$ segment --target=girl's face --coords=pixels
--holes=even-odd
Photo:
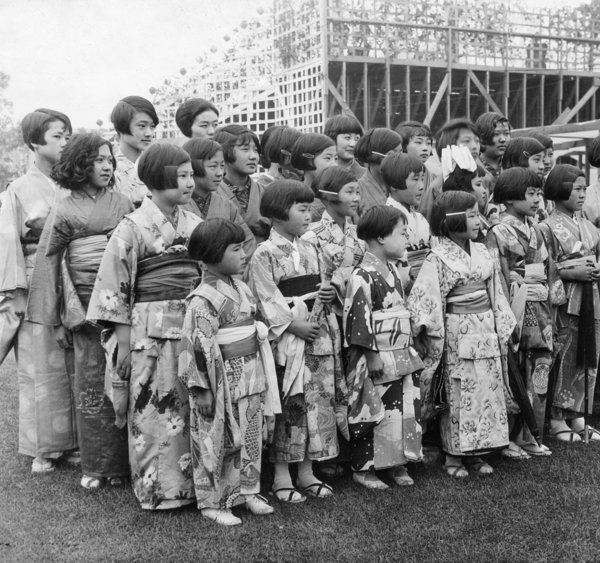
[[[315,156],[314,161],[315,171],[313,171],[315,175],[328,168],[337,164],[337,149],[335,145],[327,148]]]
[[[585,200],[587,187],[586,186],[586,182],[584,177],[579,177],[574,181],[571,193],[569,199],[561,202],[564,207],[568,210],[572,212],[580,211],[583,207]]]
[[[330,202],[330,204],[335,211],[341,215],[346,217],[353,216],[356,214],[360,200],[360,191],[357,182],[352,182],[343,186],[338,193],[338,200],[336,201]]]
[[[99,148],[98,153],[94,161],[92,172],[89,181],[90,186],[99,190],[108,186],[113,174],[113,159],[112,154],[108,145],[104,144]]]
[[[545,166],[544,161],[544,151],[541,152],[533,155],[529,157],[528,162],[528,169],[532,171],[537,174],[542,179],[544,175]]]
[[[424,163],[428,159],[431,154],[432,150],[432,142],[431,138],[424,136],[417,135],[412,137],[407,144],[406,151],[407,155],[420,159]]]
[[[212,139],[214,135],[215,130],[218,126],[218,117],[216,113],[211,110],[206,110],[195,117],[191,127],[192,138],[205,138]]]
[[[155,190],[153,193],[153,198],[160,198],[166,205],[184,205],[190,202],[194,186],[193,171],[191,162],[187,162],[178,166],[176,173],[177,187],[163,190]]]
[[[503,155],[511,138],[511,130],[507,121],[502,121],[497,123],[494,129],[492,137],[492,143],[486,147],[486,151],[491,158],[498,158]]]
[[[524,195],[525,196],[523,200],[514,200],[507,203],[507,207],[512,208],[514,214],[520,218],[535,216],[539,208],[541,201],[542,190],[540,188],[532,187],[528,187]]]
[[[474,132],[467,128],[461,128],[458,133],[457,140],[456,142],[457,146],[463,146],[469,149],[469,150],[476,161],[479,157],[480,149],[480,143],[479,138]]]
[[[31,143],[37,154],[41,156],[50,163],[54,164],[58,162],[60,158],[63,149],[67,143],[70,137],[70,133],[65,124],[61,120],[56,120],[50,122],[44,136],[44,144]]]
[[[554,152],[553,148],[549,148],[544,151],[543,163],[544,161],[544,177],[551,171],[555,164],[554,157]]]
[[[483,182],[484,178],[477,175],[471,182],[474,192],[474,194],[477,199],[478,206],[479,210],[483,212],[486,208],[488,197],[488,193],[485,187]]]
[[[409,176],[405,180],[406,190],[398,190],[398,193],[402,194],[404,200],[402,203],[411,207],[417,207],[420,203],[424,190],[424,172],[414,173],[416,172],[411,172]]]
[[[209,267],[223,276],[231,276],[241,274],[243,273],[245,264],[245,253],[243,249],[243,243],[233,244],[228,245],[222,259],[218,264],[210,265]]]
[[[204,192],[212,192],[216,190],[223,179],[225,166],[222,151],[219,151],[211,158],[203,160],[203,165],[205,172],[205,177],[194,176],[195,185],[197,190]]]
[[[466,240],[476,241],[479,235],[480,223],[478,205],[476,204],[465,212],[466,220],[466,228],[465,232],[451,232],[452,237],[460,241],[468,241]]]
[[[147,149],[153,141],[155,137],[155,132],[156,126],[151,116],[144,112],[136,112],[133,117],[130,123],[130,134],[120,134],[120,139],[123,144],[128,146],[134,151],[140,153]]]
[[[408,240],[407,229],[406,223],[401,219],[400,219],[391,233],[385,238],[378,239],[384,251],[387,260],[398,260],[403,258],[406,252],[406,248]]]
[[[307,231],[311,221],[311,205],[308,203],[294,203],[290,208],[288,212],[288,219],[285,221],[274,220],[274,224],[277,228],[278,232],[287,238],[291,239],[302,236]]]
[[[255,144],[251,139],[248,143],[240,144],[236,144],[233,151],[234,157],[234,163],[229,163],[229,167],[241,176],[249,176],[255,173],[258,165],[259,153]]]
[[[343,133],[336,136],[336,150],[338,159],[344,161],[353,161],[355,147],[361,135],[354,133]]]

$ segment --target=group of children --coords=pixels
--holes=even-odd
[[[185,101],[176,114],[177,125],[189,140],[182,145],[152,142],[158,118],[150,101],[132,95],[120,101],[112,112],[118,147],[94,133],[73,135],[67,115],[39,108],[23,120],[23,138],[34,154],[33,168],[0,194],[0,363],[14,347],[19,377],[19,453],[31,456],[33,473],[53,472],[59,459],[82,465],[82,487],[116,486],[128,478],[143,509],[170,509],[195,502],[204,516],[224,526],[242,523],[231,507],[243,504],[252,514],[269,515],[274,509],[259,492],[264,451],[274,467],[272,492],[280,502],[294,503],[335,494],[323,477],[336,477],[350,467],[355,483],[373,490],[414,484],[406,464],[423,460],[424,448],[440,447],[445,454],[444,471],[454,479],[494,472],[484,455],[497,450],[513,460],[552,454],[542,440],[548,413],[550,434],[562,442],[600,440],[600,433],[589,426],[600,348],[599,233],[585,217],[586,179],[577,166],[553,163],[551,140],[542,135],[512,139],[507,119],[487,112],[474,124],[462,118],[445,123],[434,139],[442,170],[429,168],[434,136],[425,124],[409,122],[365,132],[351,115],[330,117],[323,133],[303,133],[285,125],[270,128],[260,138],[240,124],[218,126],[218,109],[202,98]],[[600,152],[600,139],[590,149]]]

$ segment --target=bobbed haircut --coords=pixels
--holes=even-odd
[[[336,141],[339,134],[356,134],[362,136],[364,132],[362,127],[357,118],[351,115],[344,114],[340,114],[328,118],[324,127],[324,134],[329,137],[334,141]]]
[[[413,173],[418,174],[424,171],[424,166],[421,160],[404,153],[395,152],[387,155],[383,160],[381,166],[381,171],[382,177],[388,189],[403,190],[407,190],[406,179]]]
[[[335,146],[335,142],[329,137],[325,135],[317,133],[304,133],[296,140],[291,150],[291,164],[295,169],[303,171],[313,171],[317,169],[314,162],[316,156],[317,156],[329,147]]]
[[[402,148],[405,152],[407,146],[413,137],[420,136],[426,137],[433,140],[432,132],[428,125],[422,123],[417,121],[404,121],[396,126],[395,130],[402,138]]]
[[[531,137],[517,137],[510,140],[502,157],[502,169],[509,169],[515,167],[528,167],[528,161],[531,156],[544,152],[544,146],[537,140]]]
[[[33,144],[42,145],[46,144],[44,137],[49,128],[51,123],[55,121],[61,121],[70,135],[72,132],[72,126],[69,118],[61,112],[46,108],[39,108],[24,117],[21,124],[22,135],[25,143],[30,150],[34,150]]]
[[[552,138],[545,134],[541,132],[535,131],[531,131],[528,136],[535,139],[540,142],[543,146],[545,150],[553,149],[553,142]]]
[[[183,148],[170,144],[159,143],[150,145],[142,154],[138,162],[137,170],[140,180],[151,190],[162,190],[177,188],[177,168],[181,165],[191,160],[189,155]]]
[[[600,168],[600,135],[594,139],[587,148],[586,152],[589,163],[592,167]]]
[[[151,118],[154,125],[157,126],[159,122],[159,118],[153,105],[149,100],[139,96],[127,96],[119,101],[112,110],[110,119],[117,133],[122,134],[131,134],[131,123],[136,113],[145,113]]]
[[[349,170],[338,166],[332,166],[320,172],[312,182],[311,187],[316,198],[327,200],[332,199],[326,194],[322,194],[320,190],[323,190],[328,192],[337,193],[346,185],[357,182],[357,179],[355,174]]]
[[[314,199],[313,191],[307,186],[301,182],[294,180],[275,180],[264,190],[260,203],[260,213],[263,217],[285,221],[289,219],[289,211],[292,206],[297,203],[312,203]]]
[[[503,170],[498,177],[494,190],[494,202],[499,203],[505,203],[512,200],[524,200],[527,189],[531,187],[538,188],[542,188],[543,182],[541,178],[535,173],[527,168],[519,167],[515,167],[507,170]]]
[[[235,155],[234,150],[236,146],[249,145],[252,141],[260,156],[261,149],[259,140],[255,133],[246,127],[239,124],[227,124],[216,129],[213,140],[220,144],[223,149],[224,159],[226,163],[235,163]]]
[[[451,191],[460,191],[468,193],[473,193],[474,191],[472,184],[472,180],[476,177],[476,172],[460,168],[459,166],[456,166],[443,183],[442,188],[442,192]]]
[[[578,177],[585,177],[582,170],[575,166],[567,164],[561,164],[554,167],[547,176],[544,186],[544,198],[555,201],[564,201],[570,198],[574,183]]]
[[[375,128],[369,130],[357,143],[355,149],[355,155],[356,159],[365,164],[380,164],[387,153],[394,150],[403,144],[403,138],[396,132],[387,128]]]
[[[98,155],[100,148],[105,145],[108,147],[112,158],[113,154],[112,147],[109,141],[95,133],[75,134],[69,141],[62,151],[59,161],[54,166],[50,176],[62,186],[73,191],[81,189],[90,179],[94,169],[95,160]],[[112,166],[113,174],[116,167],[115,161],[113,156]],[[110,186],[114,185],[114,174],[108,185]]]
[[[384,205],[376,205],[365,212],[360,218],[357,227],[357,236],[361,239],[366,241],[389,236],[393,231],[399,222],[406,223],[406,219],[402,212],[395,207]]]
[[[462,191],[445,191],[435,201],[433,206],[430,225],[432,234],[436,236],[443,236],[448,237],[450,233],[465,233],[467,224],[466,219],[466,212],[475,206],[477,201],[473,194]],[[457,213],[457,215],[447,215]]]
[[[242,244],[245,240],[245,235],[242,227],[229,220],[215,217],[207,219],[196,226],[191,235],[188,246],[188,253],[191,258],[195,260],[202,261],[207,264],[217,264],[221,262],[228,246],[234,244]]]
[[[264,167],[267,168],[266,163],[275,163],[284,166],[289,166],[291,162],[292,149],[297,140],[303,135],[299,130],[287,126],[280,126],[272,131],[267,139],[265,140],[266,131],[261,140],[263,144],[261,158],[265,162]]]
[[[486,146],[492,144],[495,129],[498,123],[506,123],[510,130],[510,124],[507,118],[503,115],[496,112],[486,112],[479,116],[475,123],[475,126],[479,132],[480,140],[482,146]]]
[[[195,176],[202,177],[206,177],[206,172],[203,161],[214,157],[218,152],[222,152],[223,150],[220,144],[210,139],[193,138],[185,142],[182,148],[189,154],[193,170]]]
[[[200,98],[192,98],[182,103],[177,110],[175,116],[175,120],[177,125],[183,134],[187,137],[192,137],[192,133],[191,128],[197,115],[198,115],[206,111],[213,111],[219,117],[219,111],[213,103],[207,100]]]
[[[465,118],[456,118],[445,123],[437,132],[435,138],[435,146],[437,154],[441,159],[442,149],[457,144],[460,130],[465,129],[470,130],[478,139],[480,135],[479,131],[473,122]]]
[[[266,154],[265,147],[268,141],[273,134],[280,129],[288,127],[287,125],[275,125],[267,128],[263,133],[260,138],[260,156],[259,163],[263,168],[267,169],[271,166],[271,162]]]

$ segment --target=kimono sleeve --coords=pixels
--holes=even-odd
[[[500,279],[505,295],[510,295],[510,269],[506,254],[506,249],[499,231],[501,227],[497,225],[489,229],[486,238],[485,244],[494,262],[500,265]]]
[[[550,302],[553,306],[563,305],[567,300],[566,291],[557,267],[557,252],[556,243],[549,224],[546,221],[538,225],[548,252],[548,278]]]
[[[492,300],[492,304],[495,321],[496,332],[502,345],[506,344],[511,336],[516,326],[517,322],[502,286],[500,271],[500,265],[492,259],[493,267],[492,275],[489,284],[489,293]]]
[[[358,269],[353,272],[348,283],[343,313],[344,335],[347,346],[356,346],[370,350],[376,351],[378,350],[373,329],[371,284],[375,282],[368,273],[361,269]]]

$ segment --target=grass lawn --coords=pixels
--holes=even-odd
[[[153,513],[141,510],[129,488],[88,492],[79,487],[79,471],[64,466],[51,475],[31,476],[29,458],[17,455],[17,419],[18,397],[15,367],[11,357],[0,370],[0,422],[4,436],[0,446],[0,561],[202,561],[206,560],[315,561],[333,560],[348,561],[581,561],[600,560],[600,444],[568,446],[552,443],[554,454],[549,458],[514,463],[492,458],[496,471],[494,476],[458,482],[443,474],[439,466],[418,466],[410,469],[417,483],[414,487],[381,492],[361,490],[348,477],[332,482],[337,496],[327,500],[309,500],[301,506],[288,506],[275,502],[276,514],[264,518],[251,516],[238,508],[245,525],[227,530],[202,519],[194,507],[173,511]],[[263,488],[268,490],[268,475]]]

